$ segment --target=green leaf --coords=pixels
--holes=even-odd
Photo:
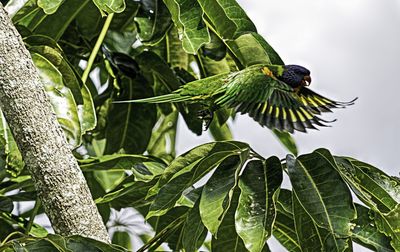
[[[116,231],[113,233],[112,240],[112,244],[115,244],[123,247],[129,250],[132,250],[132,245],[131,238],[129,233],[125,231]]]
[[[136,154],[143,153],[147,148],[151,135],[152,129],[156,121],[156,108],[154,104],[141,104],[128,103],[124,104],[113,104],[108,114],[106,133],[106,138],[107,140],[105,153],[108,154],[117,152],[122,149],[127,153]],[[117,98],[120,100],[126,100],[135,99],[154,96],[151,88],[143,78],[138,77],[133,80],[126,78],[122,79],[122,88],[121,95]]]
[[[33,52],[31,55],[34,63],[38,70],[39,75],[55,112],[56,112],[57,118],[66,135],[68,143],[73,147],[77,147],[81,142],[81,129],[77,107],[72,93],[70,89],[64,85],[62,73],[46,58],[37,53]]]
[[[297,146],[296,145],[295,141],[292,137],[288,132],[280,131],[276,129],[271,130],[280,141],[287,149],[289,151],[295,156],[299,155],[298,154]]]
[[[391,244],[395,251],[399,251],[400,249],[400,204],[390,211],[391,212],[385,213],[375,212],[374,219],[375,219],[375,223],[379,231],[383,233],[387,236],[391,238]]]
[[[59,7],[64,1],[65,0],[38,0],[37,3],[38,6],[43,9],[44,12],[48,15],[55,13]]]
[[[335,157],[335,159],[338,164],[338,171],[346,182],[347,182],[352,190],[362,201],[373,209],[385,213],[395,208],[400,202],[400,181],[397,179],[389,176],[380,170],[373,166],[368,164],[351,158],[341,157]]]
[[[163,115],[161,112],[156,126],[157,127],[153,131],[147,151],[151,155],[156,156],[170,163],[175,157],[175,149],[176,131],[178,116],[178,111],[174,110],[168,115]]]
[[[220,165],[227,157],[237,155],[246,155],[249,151],[249,145],[240,142],[228,141],[226,142],[218,142],[206,144],[197,147],[175,159],[165,170],[165,171],[157,183],[149,192],[147,197],[156,196],[151,206],[147,217],[155,216],[159,216],[163,214],[173,207],[185,190],[191,186],[214,168]]]
[[[355,204],[357,212],[357,218],[358,219],[354,220],[355,226],[351,233],[352,240],[356,242],[365,247],[367,247],[375,251],[386,252],[393,251],[390,245],[390,239],[378,231],[378,230],[373,220],[373,212],[367,208],[359,204]]]
[[[226,55],[226,46],[222,40],[213,32],[210,31],[210,39],[211,39],[209,43],[203,46],[202,51],[202,56],[213,60],[217,62],[221,61]]]
[[[13,201],[8,197],[0,196],[0,212],[6,212],[11,213],[14,207],[13,206]]]
[[[271,236],[273,224],[276,216],[275,202],[277,199],[277,195],[283,178],[281,162],[277,157],[272,157],[266,160],[255,160],[248,163],[243,173],[240,177],[239,183],[239,187],[241,191],[239,202],[235,217],[235,224],[238,235],[241,237],[246,247],[250,251],[262,251],[267,239]]]
[[[210,42],[210,36],[207,28],[202,19],[203,12],[200,6],[196,0],[164,0],[164,2],[168,8],[171,14],[173,20],[178,29],[179,34],[182,41],[182,46],[184,50],[188,53],[192,54],[196,54],[199,48],[206,43]]]
[[[28,0],[25,4],[14,13],[10,13],[11,16],[12,14],[12,19],[13,23],[17,25],[17,24],[28,28],[28,29],[32,31],[36,27],[45,19],[47,15],[44,13],[43,9],[38,6],[37,4],[37,0]],[[7,5],[14,5],[18,6],[18,2],[13,0]]]
[[[78,113],[79,118],[81,127],[82,134],[94,129],[96,127],[97,121],[96,112],[92,97],[90,92],[88,88],[85,84],[82,84],[81,91],[82,96],[83,100],[83,104],[79,104],[77,105]]]
[[[293,189],[300,201],[302,206],[318,226],[326,229],[331,233],[341,237],[347,237],[350,235],[351,221],[356,217],[356,213],[354,207],[349,189],[347,187],[336,170],[336,165],[334,160],[327,149],[319,149],[310,154],[303,155],[295,159],[290,155],[287,156],[287,166],[290,179]]]
[[[301,251],[335,251],[339,252],[343,251],[350,246],[350,238],[337,238],[330,230],[319,227],[313,220],[309,214],[303,206],[296,194],[297,193],[292,193],[293,209],[293,214],[295,221],[295,227],[301,249]]]
[[[154,0],[154,6],[148,11],[152,11],[152,13],[147,13],[143,14],[139,12],[135,19],[139,26],[139,37],[142,42],[149,45],[156,44],[166,35],[166,31],[170,28],[172,23],[170,14],[167,7],[165,5],[162,0]]]
[[[168,49],[166,53],[167,54],[166,58],[168,59],[168,63],[170,64],[173,69],[189,69],[189,56],[182,47],[182,42],[179,38],[179,35],[178,30],[175,25],[169,30],[168,35],[168,37],[166,37],[166,46]]]
[[[154,185],[155,181],[146,182],[138,181],[134,181],[134,176],[129,176],[124,179],[116,188],[102,197],[95,199],[96,204],[102,204],[110,202],[113,208],[117,209],[129,207],[138,207],[149,204],[145,199],[147,193],[149,189]]]
[[[273,228],[273,234],[276,239],[289,251],[297,252],[301,252],[301,248],[298,239],[295,227],[294,220],[292,202],[292,192],[286,189],[281,189],[279,193],[278,202],[277,200],[276,208],[277,212]]]
[[[81,129],[81,134],[83,134],[87,131],[94,129],[97,122],[96,114],[92,98],[87,86],[83,84],[79,76],[67,60],[66,57],[57,42],[48,37],[41,35],[33,35],[24,39],[24,42],[29,46],[27,46],[31,53],[36,53],[43,57],[57,69],[62,78],[58,78],[60,82],[59,85],[64,85],[70,90],[73,95],[74,100],[77,106],[79,121]]]
[[[274,50],[265,40],[262,36],[254,32],[250,33],[244,34],[234,40],[225,41],[228,47],[233,54],[238,59],[242,66],[246,67],[257,64],[271,64],[282,65],[284,64],[282,60],[279,56]]]
[[[375,223],[379,231],[392,238],[391,244],[395,250],[400,250],[400,186],[400,181],[398,178],[389,176],[380,170],[370,165],[351,158],[335,157],[338,164],[337,168],[341,175],[348,184],[357,197],[373,210],[375,213],[374,217]]]
[[[225,158],[229,156],[236,155],[243,152],[247,152],[249,148],[248,144],[243,143],[235,141],[225,141],[223,142],[214,142],[208,143],[198,146],[176,158],[165,170],[163,174],[157,184],[149,193],[148,197],[155,196],[163,185],[167,184],[170,180],[184,173],[190,172],[193,168],[193,165],[196,165],[200,162],[204,162],[206,158],[214,156],[218,154],[222,158],[217,161],[222,162]],[[218,164],[212,163],[210,164],[215,166]]]
[[[39,23],[33,27],[29,23],[27,27],[32,29],[35,34],[40,34],[45,35],[52,38],[57,41],[61,38],[68,26],[85,6],[91,0],[67,0],[60,6],[55,14],[42,17]]]
[[[256,32],[256,27],[248,17],[243,9],[239,5],[235,0],[198,0],[198,1],[207,17],[210,21],[219,35],[224,39],[234,39],[240,35],[244,33],[251,32]]]
[[[229,127],[226,123],[221,125],[219,123],[217,120],[213,120],[210,125],[209,129],[215,141],[223,141],[232,140],[233,138],[232,134]]]
[[[247,158],[246,156],[243,160],[237,155],[232,155],[222,161],[204,187],[201,195],[199,208],[202,221],[209,231],[214,235],[216,234],[225,214],[229,207],[233,191],[238,182],[238,176]]]
[[[240,251],[246,252],[248,251],[239,235],[236,233],[235,226],[235,213],[238,206],[238,200],[240,193],[238,188],[236,188],[233,193],[229,208],[226,214],[223,219],[220,227],[218,231],[217,235],[212,237],[212,244],[211,242],[212,250],[210,251],[229,251],[242,252]]]
[[[79,32],[79,36],[81,36],[89,41],[90,41],[99,35],[104,22],[104,20],[101,15],[101,14],[96,7],[93,2],[94,1],[89,1],[76,16],[75,19],[77,29]]]
[[[5,162],[5,168],[8,173],[15,177],[19,175],[22,171],[25,165],[22,158],[21,154],[15,141],[11,131],[6,122],[6,121],[4,116],[0,108],[0,153]]]
[[[96,158],[82,160],[80,165],[81,169],[85,172],[94,171],[108,171],[112,170],[117,171],[132,171],[137,180],[144,181],[149,181],[156,176],[162,174],[164,170],[164,164],[157,161],[159,160],[150,157],[141,155],[121,154],[115,154],[111,155],[107,155]]]
[[[193,252],[197,251],[204,241],[205,237],[206,239],[207,230],[203,224],[201,218],[199,208],[199,199],[189,213],[186,219],[183,230],[182,241],[183,248],[188,252]]]
[[[179,251],[182,247],[182,238],[184,221],[187,214],[189,208],[185,207],[177,207],[170,210],[162,216],[158,217],[153,217],[147,220],[148,222],[153,228],[156,232],[156,236],[154,237],[160,236],[160,238],[157,242],[153,244],[153,248],[157,249],[156,248],[164,242],[167,242],[172,251]],[[153,250],[149,249],[151,251],[155,251]]]
[[[125,0],[93,0],[94,4],[101,10],[99,11],[103,11],[109,14],[114,13],[120,13],[124,11],[126,6],[125,5]]]

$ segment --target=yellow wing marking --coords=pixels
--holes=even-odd
[[[268,76],[272,78],[274,78],[273,72],[267,67],[263,67],[262,70],[263,73]]]
[[[292,122],[297,122],[297,118],[294,113],[292,109],[289,109],[290,117],[291,115]]]
[[[303,116],[299,111],[296,111],[298,116],[299,116],[300,121],[305,122],[303,121],[307,121],[306,120]]]
[[[280,111],[279,107],[276,107],[275,116],[277,119],[279,117],[279,113]]]
[[[271,114],[274,106],[271,106],[269,109],[268,113]]]
[[[261,111],[261,114],[264,114],[266,110],[268,104],[269,103],[265,102],[263,107]]]
[[[300,107],[300,109],[304,114],[307,118],[308,119],[312,119],[313,117],[309,112],[304,109],[305,108]]]

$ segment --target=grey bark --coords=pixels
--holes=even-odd
[[[100,215],[93,200],[84,177],[77,163],[68,146],[66,139],[53,111],[38,74],[29,53],[25,47],[21,38],[8,16],[0,2],[0,106],[9,125],[28,169],[35,183],[38,195],[56,233],[63,235],[80,235],[109,243],[109,237]]]

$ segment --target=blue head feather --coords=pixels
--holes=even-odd
[[[296,88],[300,86],[304,83],[304,77],[306,76],[310,76],[310,71],[307,69],[301,66],[297,65],[285,65],[285,69],[279,79],[284,82],[290,86],[294,88]]]

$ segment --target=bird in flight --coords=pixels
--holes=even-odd
[[[329,112],[334,108],[342,108],[354,104],[355,99],[349,102],[340,102],[332,100],[316,93],[307,87],[311,84],[310,70],[298,65],[263,65],[250,66],[240,71],[229,73],[221,74],[190,82],[184,85],[179,89],[169,94],[137,100],[115,101],[115,103],[127,103],[132,102],[136,103],[201,102],[207,109],[200,111],[199,115],[209,124],[212,119],[213,112],[221,108],[232,108],[243,114],[247,114],[261,125],[269,128],[292,133],[296,131],[305,132],[309,129],[315,129],[319,126],[325,126],[332,121],[327,121],[319,117],[320,113]]]

